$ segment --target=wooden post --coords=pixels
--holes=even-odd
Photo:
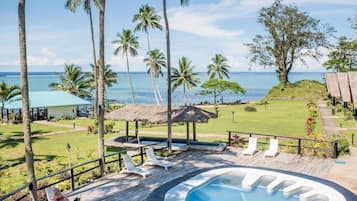
[[[231,146],[231,131],[228,131],[228,146]]]
[[[128,142],[129,134],[129,123],[130,122],[126,121],[126,142]]]
[[[72,167],[71,166],[70,173],[70,177],[71,191],[73,192],[75,189],[74,172],[74,171]]]
[[[135,136],[137,139],[138,135],[138,121],[135,121]]]
[[[101,158],[100,157],[98,161],[99,163],[100,173],[100,177],[103,177],[104,175],[104,164],[103,166],[104,162],[104,160],[103,162]]]
[[[140,147],[140,151],[141,163],[142,165],[144,162],[144,158],[143,153],[144,155],[143,151],[143,147]]]
[[[301,138],[299,138],[298,141],[298,155],[301,155]]]
[[[121,153],[118,154],[119,161],[118,159],[119,165],[119,172],[122,168],[121,157]]]
[[[334,141],[334,152],[333,155],[334,153],[334,158],[336,158],[337,160],[338,156],[338,140]]]
[[[31,108],[31,117],[32,121],[35,120],[34,117],[34,110],[35,109]]]
[[[9,120],[9,111],[10,110],[6,109],[7,119],[8,122]]]
[[[196,122],[193,121],[193,141],[196,141],[197,140],[196,135]]]
[[[189,126],[189,122],[186,122],[186,138],[187,144],[191,143],[189,142],[190,138],[189,133],[190,132],[189,129],[190,131]]]

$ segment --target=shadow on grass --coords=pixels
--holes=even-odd
[[[1,165],[0,166],[1,169],[5,169],[10,168],[15,166],[20,165],[26,162],[25,156],[21,157],[20,157],[12,159],[7,159],[5,164]],[[49,162],[54,160],[57,156],[55,155],[35,155],[34,157],[34,161],[36,162],[40,162],[44,161]]]
[[[52,131],[38,130],[33,130],[32,133],[32,135],[41,134],[48,133]],[[14,131],[16,132],[12,132],[10,133],[14,136],[23,136],[24,134],[21,130],[21,132]]]
[[[5,141],[1,142],[0,143],[0,149],[5,148],[14,148],[18,146],[19,144],[23,143],[24,140],[22,139],[15,140],[13,139],[6,139]],[[36,138],[32,138],[32,143],[34,143],[38,141],[46,140],[48,139],[44,138],[34,137]]]

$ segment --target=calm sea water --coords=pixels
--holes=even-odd
[[[273,72],[236,72],[230,74],[230,80],[239,83],[242,87],[246,89],[246,95],[241,95],[225,94],[224,99],[225,102],[234,102],[238,100],[247,101],[258,100],[264,97],[273,86],[277,85],[278,81],[276,74]],[[142,72],[139,73],[135,72],[132,76],[135,94],[137,103],[147,103],[145,104],[155,103],[150,77],[146,73]],[[120,72],[118,75],[119,79],[117,83],[107,90],[106,98],[119,101],[121,103],[131,103],[129,84],[127,74]],[[44,72],[38,73],[31,72],[29,75],[29,83],[31,91],[38,91],[49,90],[48,83],[55,82],[59,82],[59,74],[57,73]],[[187,99],[188,103],[197,103],[205,101],[212,101],[213,98],[209,96],[202,96],[198,95],[199,91],[201,90],[199,86],[208,79],[207,74],[202,72],[199,76],[201,83],[195,88],[187,92]],[[315,80],[323,82],[323,72],[294,72],[290,74],[289,80],[293,82],[304,79]],[[13,84],[20,84],[20,77],[19,73],[8,73],[0,72],[0,81],[4,81]],[[173,93],[173,103],[178,104],[183,102],[183,88],[178,88]],[[166,78],[160,78],[158,83],[160,87],[161,93],[164,99],[167,97]]]

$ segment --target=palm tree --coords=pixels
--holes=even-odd
[[[3,81],[0,85],[0,92],[1,108],[1,120],[3,120],[4,116],[4,110],[6,102],[13,100],[13,98],[19,95],[21,95],[21,91],[19,86],[15,85],[9,85],[5,82]]]
[[[24,133],[25,156],[27,169],[28,180],[30,187],[30,199],[36,201],[38,200],[37,191],[37,184],[35,175],[34,162],[34,155],[32,150],[31,127],[30,123],[29,106],[28,78],[27,69],[26,33],[25,20],[25,0],[18,0],[18,9],[19,31],[19,51],[21,71],[21,82],[22,104],[22,118]]]
[[[229,79],[229,70],[230,66],[227,63],[228,59],[221,54],[217,54],[212,58],[212,62],[214,63],[208,65],[208,73],[211,80],[217,76],[218,76],[218,78],[222,80],[224,75],[226,77]]]
[[[89,16],[90,23],[91,37],[92,48],[93,62],[94,65],[97,65],[96,60],[97,62],[96,53],[95,43],[94,36],[94,32],[92,16],[91,1],[92,0],[67,0],[66,5],[65,3],[65,8],[69,9],[72,12],[76,12],[79,5],[83,3],[83,6],[84,10]],[[98,89],[97,76],[98,72],[94,72],[95,78],[94,76],[95,84],[95,104],[94,110],[95,116],[97,116],[98,100],[98,92],[97,87]],[[97,7],[101,6],[99,5],[97,0],[94,0],[96,7]],[[93,69],[96,70],[98,69]]]
[[[60,83],[57,83],[53,82],[49,84],[49,87],[55,90],[61,90],[72,94],[77,96],[84,97],[89,97],[91,96],[90,89],[90,83],[88,78],[85,74],[81,72],[81,68],[72,64],[69,65],[65,64],[65,71],[64,75],[60,75]]]
[[[138,37],[133,34],[131,30],[125,29],[123,29],[122,33],[117,33],[118,40],[114,40],[113,43],[114,44],[118,46],[115,50],[114,53],[116,55],[121,52],[123,57],[125,56],[127,65],[128,78],[129,80],[131,92],[132,103],[135,104],[135,99],[133,86],[130,74],[129,62],[128,55],[129,52],[130,56],[134,56],[138,55],[137,50],[139,46],[138,39]]]
[[[170,34],[169,23],[168,21],[166,0],[163,0],[163,13],[165,25],[166,39],[166,44],[167,70],[168,89],[167,90],[168,94],[167,103],[167,111],[168,119],[167,117],[168,133],[168,148],[170,154],[172,151],[171,147],[172,141],[172,133],[171,108],[171,98],[172,100],[171,91],[171,68],[170,41]],[[189,0],[180,0],[181,4],[181,6],[188,5]]]
[[[161,50],[156,49],[151,51],[150,51],[146,54],[148,55],[144,60],[144,62],[148,68],[147,73],[151,75],[152,81],[153,87],[154,85],[154,90],[155,98],[157,98],[156,95],[157,93],[159,97],[161,97],[159,88],[158,87],[156,80],[160,77],[158,76],[163,76],[163,74],[162,69],[166,67],[166,59],[164,55],[165,54],[159,51]],[[155,92],[156,90],[156,94]]]
[[[107,64],[104,68],[104,83],[106,88],[108,88],[112,86],[113,84],[117,83],[118,76],[116,72],[112,71],[111,66],[112,65]],[[95,65],[93,64],[89,65],[92,67],[93,71],[93,72],[91,72],[87,73],[88,78],[89,76],[89,80],[91,87],[91,89],[94,90],[95,88],[95,83],[96,85],[95,79],[96,75],[95,77],[94,72],[99,72],[98,71],[98,66],[96,66],[97,69],[95,70]]]
[[[138,22],[134,29],[134,32],[138,31],[142,31],[146,33],[147,40],[148,52],[152,51],[151,50],[150,46],[149,33],[149,28],[162,30],[162,27],[160,23],[161,17],[155,13],[155,9],[147,4],[145,5],[141,5],[143,6],[139,9],[139,13],[135,14],[133,20],[133,22]],[[153,70],[151,74],[150,72],[150,75],[152,82],[154,94],[155,99],[157,104],[161,104],[159,103],[162,102],[162,98],[159,91],[154,79]]]
[[[105,48],[104,33],[105,11],[105,5],[106,1],[104,0],[96,0],[96,2],[98,2],[100,10],[99,19],[99,57],[98,80],[98,113],[97,117],[98,123],[98,153],[100,160],[101,158],[100,169],[100,174],[103,175],[104,173],[105,164],[104,141],[104,116],[105,104],[104,99],[105,93],[104,76],[105,56],[104,52]]]
[[[173,82],[173,87],[172,85],[173,92],[178,87],[182,85],[183,86],[184,100],[184,104],[186,107],[186,88],[191,89],[196,86],[197,83],[199,83],[199,79],[196,77],[198,73],[193,72],[194,66],[193,66],[191,61],[189,61],[186,57],[182,57],[179,61],[179,69],[175,68],[173,68],[173,73],[171,81]]]

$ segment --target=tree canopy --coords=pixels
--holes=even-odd
[[[278,73],[280,83],[284,86],[289,83],[288,75],[298,61],[302,64],[306,66],[306,59],[311,58],[318,59],[321,55],[321,48],[325,47],[329,47],[328,36],[330,36],[334,30],[330,26],[321,24],[319,20],[312,18],[308,13],[300,11],[297,7],[283,5],[280,0],[277,0],[269,7],[262,8],[259,13],[258,19],[258,23],[263,24],[268,33],[267,35],[256,35],[252,42],[247,44],[250,52],[250,62],[269,67],[276,67],[276,72]]]
[[[218,103],[217,102],[217,97],[220,96],[221,98],[221,102],[223,103],[224,92],[225,93],[226,92],[234,94],[245,94],[245,89],[240,86],[237,82],[233,82],[219,79],[209,79],[201,86],[203,89],[200,93],[200,95],[213,95],[214,99],[214,104]]]
[[[324,64],[327,70],[332,70],[335,72],[357,71],[357,40],[349,40],[345,37],[340,37],[338,42],[337,44],[334,48],[328,55],[328,59]]]

